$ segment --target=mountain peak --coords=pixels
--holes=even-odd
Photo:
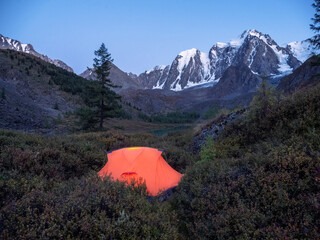
[[[222,42],[218,42],[213,46],[216,46],[218,48],[223,48],[227,46],[229,44]]]
[[[245,30],[241,35],[240,38],[244,38],[243,39],[250,35],[250,36],[254,36],[260,38],[262,36],[264,36],[264,34],[259,31],[255,29],[247,29],[249,30]]]
[[[231,40],[229,44],[233,47],[240,47],[248,36],[256,37],[260,38],[265,37],[267,36],[258,31],[254,29],[247,29],[249,30],[245,30],[238,38]]]
[[[159,70],[163,70],[168,66],[164,65],[158,65],[153,68],[145,72],[147,74],[149,74],[153,71]]]
[[[189,49],[181,52],[178,54],[183,57],[190,57],[195,55],[199,50],[195,48],[191,48],[193,49]]]
[[[178,64],[178,68],[177,68],[180,73],[186,65],[187,66],[191,59],[195,57],[198,52],[201,52],[195,48],[193,48],[191,49],[180,52],[177,58]]]

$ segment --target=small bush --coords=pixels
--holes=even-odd
[[[113,182],[108,179],[102,182],[98,177],[91,177],[89,178],[74,179],[63,183],[53,188],[49,192],[37,189],[31,191],[19,200],[4,207],[1,216],[2,220],[6,222],[6,227],[0,234],[5,239],[35,238],[92,239],[139,239],[143,238],[176,239],[178,235],[174,220],[175,214],[156,201],[149,202],[143,195],[144,191],[138,192],[124,186],[124,184]]]
[[[5,89],[6,88],[2,87],[1,92],[1,97],[4,101],[6,98],[6,94]]]

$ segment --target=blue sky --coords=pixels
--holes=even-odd
[[[31,0],[27,1],[19,0],[0,0],[0,34],[20,41],[24,43],[30,43],[34,46],[35,50],[52,58],[62,60],[74,69],[77,74],[85,70],[87,66],[91,67],[94,56],[93,52],[104,42],[112,55],[115,64],[124,71],[137,74],[161,64],[170,64],[179,52],[193,47],[207,53],[215,42],[226,42],[238,36],[246,29],[257,29],[263,33],[267,33],[279,44],[306,39],[314,34],[308,29],[315,10],[311,6],[313,0],[166,0],[51,0]]]

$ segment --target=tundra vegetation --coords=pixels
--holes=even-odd
[[[319,160],[320,144],[320,86],[298,92],[292,95],[281,98],[266,86],[262,85],[261,89],[245,115],[228,125],[218,139],[208,141],[199,154],[191,151],[192,130],[181,131],[158,137],[145,133],[133,134],[110,131],[51,136],[43,136],[0,129],[0,238],[5,239],[62,239],[74,238],[93,239],[139,239],[144,238],[167,239],[245,239],[250,238],[295,239],[320,239],[320,197],[320,164]],[[105,151],[131,146],[146,146],[164,149],[164,158],[174,168],[185,175],[168,200],[162,201],[161,197],[148,198],[145,186],[133,187],[106,179],[102,182],[96,174],[107,161]]]

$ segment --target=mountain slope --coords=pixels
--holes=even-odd
[[[86,82],[90,83],[89,81],[74,74],[29,54],[11,50],[0,50],[0,88],[1,92],[0,101],[0,128],[5,128],[25,130],[48,129],[44,131],[51,131],[55,126],[55,121],[63,118],[64,113],[75,110],[76,107],[83,103],[81,95],[86,87]]]
[[[140,84],[145,88],[150,89],[162,89],[165,83],[171,66],[159,65],[148,71],[146,71],[138,76],[135,76],[135,78],[139,79]]]
[[[303,88],[307,87],[311,87],[319,83],[320,77],[320,63],[319,56],[313,56],[306,61],[297,69],[291,74],[283,78],[279,85],[277,87],[278,90],[283,91],[286,93],[292,93]]]
[[[142,88],[142,86],[139,82],[139,79],[138,79],[134,76],[126,73],[121,70],[115,65],[111,62],[111,68],[109,77],[112,83],[118,86],[121,86],[121,88],[114,88],[113,90],[117,92],[121,91],[124,89],[130,89],[128,88],[135,89]],[[96,76],[95,75],[91,70],[87,69],[82,73],[78,75],[89,80],[96,80]]]
[[[26,53],[37,57],[49,63],[53,64],[70,72],[73,72],[73,69],[62,61],[60,60],[53,60],[48,57],[37,52],[36,52],[31,44],[24,44],[16,40],[5,37],[4,36],[0,34],[0,49],[8,49]]]
[[[239,66],[230,66],[224,73],[220,80],[216,85],[211,88],[210,95],[214,95],[217,98],[223,98],[228,97],[230,98],[245,94],[251,91],[255,91],[256,87],[261,83],[261,79],[255,74],[253,74],[249,67],[243,64]]]

